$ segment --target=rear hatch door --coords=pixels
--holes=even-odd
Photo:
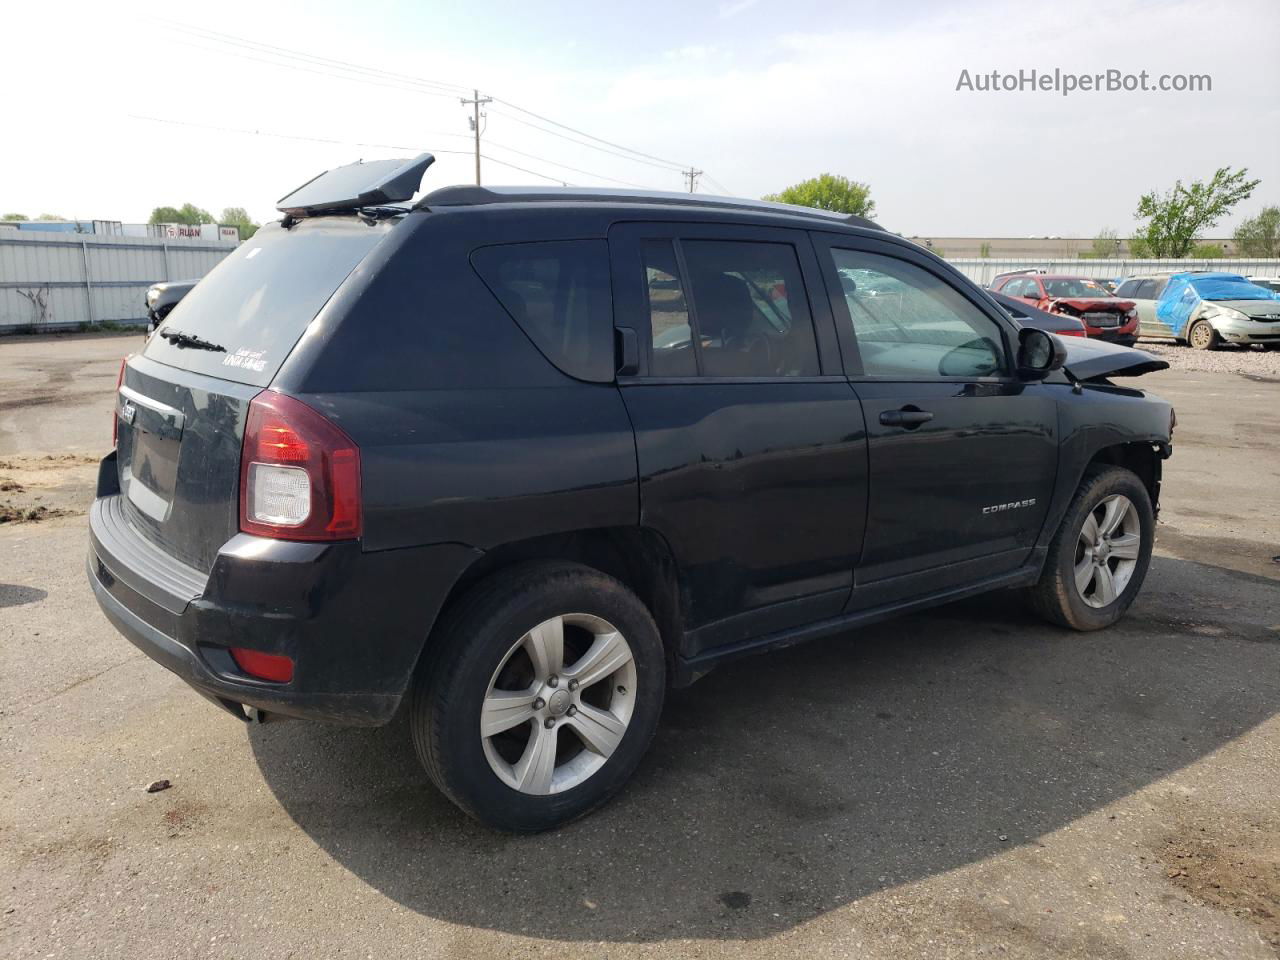
[[[286,230],[274,224],[264,228],[216,267],[173,309],[141,354],[128,362],[116,404],[119,478],[127,516],[139,533],[185,563],[207,573],[220,549],[238,530],[240,454],[248,404],[269,383],[325,302],[391,228],[387,221],[368,225],[354,216],[307,219]]]

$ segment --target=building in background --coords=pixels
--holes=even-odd
[[[166,239],[192,238],[210,241],[240,242],[239,226],[234,225],[204,224],[193,225],[173,223],[149,224],[102,220],[51,221],[47,220],[21,221],[0,221],[0,231],[13,230],[22,232],[59,233],[100,236],[121,236]]]

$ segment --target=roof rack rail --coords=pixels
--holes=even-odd
[[[867,218],[814,208],[766,201],[710,195],[658,191],[547,187],[488,187],[469,185],[458,185],[440,188],[426,195],[415,205],[415,209],[507,203],[543,202],[654,203],[779,213],[843,223],[868,229],[883,230],[881,226]]]

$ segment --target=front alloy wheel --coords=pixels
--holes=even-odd
[[[1080,596],[1091,608],[1100,609],[1115,601],[1128,585],[1136,568],[1141,545],[1141,527],[1137,509],[1129,499],[1121,494],[1115,494],[1104,499],[1088,514],[1081,527],[1076,548],[1074,583]]]
[[[1046,559],[1039,581],[1026,592],[1031,607],[1045,619],[1062,626],[1084,631],[1103,628],[1117,621],[1129,607],[1141,587],[1149,565],[1154,539],[1155,518],[1149,491],[1141,479],[1126,467],[1094,465],[1085,475],[1048,548]]]
[[[551,617],[527,632],[512,646],[492,676],[480,711],[479,732],[490,768],[505,784],[523,793],[541,795],[558,793],[580,785],[597,772],[619,747],[632,717],[637,681],[634,657],[625,637],[608,621],[585,613]]]

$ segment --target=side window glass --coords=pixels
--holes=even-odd
[[[1020,297],[1027,296],[1028,292],[1027,288],[1028,284],[1026,280],[1021,278],[1017,278],[1008,282],[1002,292],[1011,297]]]
[[[651,239],[642,241],[641,250],[645,271],[652,344],[649,374],[658,377],[694,377],[697,373],[688,308],[672,241]]]
[[[1131,297],[1136,296],[1138,290],[1141,285],[1139,281],[1127,280],[1118,285],[1115,291],[1115,296],[1120,297]]]
[[[681,243],[693,301],[703,375],[715,377],[760,377],[817,376],[820,371],[815,337],[799,263],[793,246],[783,243],[686,240]]]
[[[613,379],[612,304],[607,241],[601,240],[573,240],[512,244],[486,247],[475,250],[470,258],[477,273],[542,354],[563,372],[588,381],[606,382]]]
[[[1000,327],[947,283],[925,270],[895,258],[851,250],[832,249],[834,264],[839,277],[866,376],[910,378],[957,377],[969,378],[1001,375],[1007,370]]]

